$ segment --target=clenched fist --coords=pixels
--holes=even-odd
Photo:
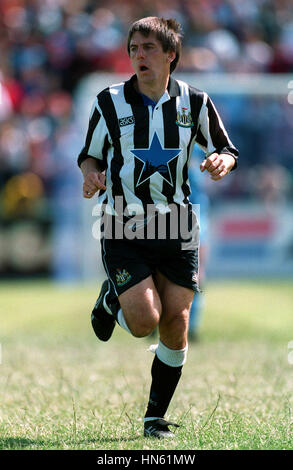
[[[97,160],[93,158],[89,157],[81,164],[81,168],[83,175],[84,179],[83,188],[83,198],[92,198],[97,191],[106,189],[105,182],[105,178],[106,180],[105,174],[100,171]]]
[[[87,174],[84,179],[83,188],[83,197],[88,198],[92,198],[97,191],[101,189],[104,190],[106,189],[105,182],[105,175],[102,173],[96,171],[92,171]]]
[[[213,153],[206,159],[201,163],[200,168],[201,172],[204,172],[206,169],[210,174],[212,180],[216,181],[221,179],[230,172],[233,167],[235,163],[235,160],[233,156],[228,154],[224,154]]]

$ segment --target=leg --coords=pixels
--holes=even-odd
[[[192,300],[194,294],[192,290],[178,285],[170,281],[164,276],[159,271],[156,275],[156,286],[151,276],[133,286],[119,296],[119,302],[126,322],[132,334],[137,337],[142,337],[151,333],[158,324],[161,339],[164,344],[171,349],[178,350],[185,348],[187,344],[187,337],[189,312]],[[163,306],[163,315],[162,312],[162,304]]]
[[[133,335],[137,337],[143,337],[148,335],[155,329],[159,322],[162,308],[160,298],[153,280],[152,276],[150,276],[137,284],[131,287],[119,296],[119,302],[127,325]]]
[[[169,280],[162,274],[158,272],[156,278],[162,304],[162,308],[163,312],[160,319],[159,327],[160,339],[169,349],[178,350],[185,348],[187,344],[187,338],[189,317],[189,313],[192,302],[195,293],[190,289],[178,285]]]
[[[92,325],[96,335],[100,339],[104,341],[108,341],[112,334],[115,324],[115,318],[122,327],[135,336],[140,337],[148,335],[158,324],[161,312],[161,303],[152,277],[153,267],[156,257],[155,248],[154,250],[153,245],[149,251],[150,260],[145,260],[146,252],[144,244],[134,241],[130,243],[128,240],[113,240],[105,238],[101,242],[102,257],[104,266],[108,279],[103,286],[92,313]]]
[[[181,376],[183,365],[186,359],[187,349],[187,340],[189,312],[193,296],[193,291],[175,284],[160,273],[156,275],[156,282],[162,304],[162,313],[159,324],[160,339],[152,367],[152,381],[149,401],[145,417],[145,434],[157,437],[167,437],[171,434],[166,426],[169,424],[163,419]]]

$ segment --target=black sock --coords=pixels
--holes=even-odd
[[[152,366],[151,372],[152,376],[152,381],[149,400],[145,417],[164,417],[170,402],[173,396],[181,375],[183,366],[173,367],[167,365],[161,361],[155,356]]]

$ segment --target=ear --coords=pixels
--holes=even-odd
[[[169,62],[170,63],[174,60],[176,56],[176,52],[174,51],[168,51],[167,59]]]

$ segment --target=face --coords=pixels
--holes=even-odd
[[[164,52],[161,44],[152,32],[146,37],[139,32],[135,32],[130,42],[130,59],[134,70],[138,78],[138,81],[145,84],[159,82],[166,79],[170,73],[170,64],[177,54],[174,52]]]

